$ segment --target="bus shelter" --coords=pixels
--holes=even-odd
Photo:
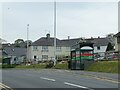
[[[71,51],[71,67],[69,68],[76,70],[84,70],[84,69],[89,67],[94,61],[94,52],[93,43],[89,43],[83,42],[84,43],[79,43],[71,47],[72,48]]]

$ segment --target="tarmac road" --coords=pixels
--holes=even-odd
[[[94,76],[90,76],[89,73],[91,72],[88,72],[88,74],[84,72],[84,75],[80,70],[79,72],[77,71],[62,70],[56,69],[43,69],[39,70],[31,69],[5,69],[3,70],[2,71],[2,82],[3,84],[8,86],[14,89],[21,88],[79,88],[87,90],[96,90],[96,88],[103,88],[107,89],[108,88],[112,88],[114,90],[115,90],[114,88],[118,88],[118,84],[119,82],[113,80],[109,80],[105,79],[97,78]],[[114,75],[112,74],[111,76],[113,77]],[[110,74],[107,75],[110,76]],[[83,74],[80,74],[81,73]]]

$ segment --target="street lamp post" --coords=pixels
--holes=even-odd
[[[56,1],[54,1],[54,67],[56,64]]]
[[[27,24],[27,56],[26,54],[27,58],[27,62],[28,60],[29,48],[29,41],[28,43],[29,37],[29,24]]]

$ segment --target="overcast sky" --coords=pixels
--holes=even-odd
[[[70,38],[75,38],[84,37],[88,38],[92,37],[96,37],[100,36],[103,37],[110,33],[117,33],[118,31],[118,3],[116,2],[61,2],[57,3],[57,38],[62,39],[67,39],[68,36],[70,36]],[[29,24],[29,39],[33,41],[34,41],[40,38],[41,37],[46,36],[46,33],[50,33],[53,38],[54,34],[54,29],[53,31],[54,23],[54,6],[53,2],[21,2],[15,3],[17,2],[11,2],[9,3],[3,3],[1,8],[1,3],[0,6],[0,11],[2,10],[2,11],[0,15],[4,16],[0,20],[2,20],[2,35],[0,35],[0,37],[1,37],[9,42],[14,42],[16,39],[21,38],[25,40],[26,40],[27,36],[27,24]]]

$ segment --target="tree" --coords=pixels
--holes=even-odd
[[[26,40],[25,43],[25,47],[27,47],[27,43],[28,41],[28,45],[29,47],[32,43],[32,41],[31,40]]]
[[[25,42],[24,41],[23,39],[18,39],[16,40],[15,41],[15,45],[16,47],[20,47],[20,44]]]

